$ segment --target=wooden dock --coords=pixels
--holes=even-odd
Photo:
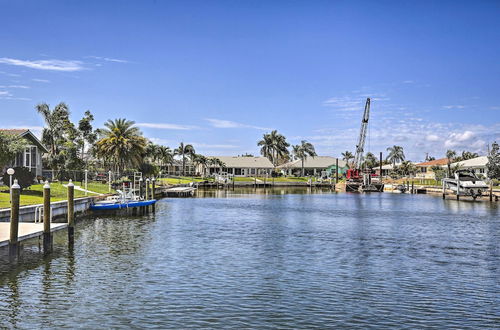
[[[172,187],[174,188],[169,188],[164,190],[163,192],[165,196],[170,197],[193,197],[196,190],[196,188],[192,187]]]
[[[18,241],[21,242],[21,241],[36,237],[43,235],[43,223],[32,223],[20,222],[18,230]],[[6,222],[0,222],[0,247],[9,245],[10,223]],[[69,225],[66,223],[51,223],[51,233],[65,228]]]

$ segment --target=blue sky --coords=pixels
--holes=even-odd
[[[336,156],[346,150],[354,151],[366,96],[373,98],[367,150],[377,153],[394,144],[403,146],[409,159],[422,161],[426,152],[440,159],[447,149],[470,150],[485,154],[487,142],[500,141],[500,2],[496,1],[41,1],[0,1],[0,105],[3,127],[40,127],[43,123],[34,108],[37,103],[46,102],[53,106],[62,101],[69,105],[75,122],[89,109],[95,114],[97,127],[109,119],[123,117],[136,121],[147,137],[156,142],[174,147],[181,141],[194,144],[198,152],[213,155],[236,155],[246,152],[258,154],[256,142],[266,132],[276,128],[294,144],[303,139],[313,142],[319,154]]]

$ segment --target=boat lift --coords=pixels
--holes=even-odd
[[[446,196],[446,190],[450,190],[456,195],[456,199],[459,200],[461,196],[470,196],[475,200],[479,197],[481,197],[483,193],[487,192],[489,187],[486,183],[477,177],[473,171],[467,170],[459,170],[454,173],[454,178],[446,178],[442,180],[442,196],[444,200]]]

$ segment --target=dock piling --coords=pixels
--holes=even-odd
[[[67,187],[67,204],[68,212],[67,216],[68,226],[68,244],[73,247],[74,241],[74,228],[75,224],[74,223],[75,219],[74,214],[74,185],[71,179],[70,179],[68,184]]]
[[[45,253],[50,252],[52,245],[52,240],[50,226],[51,219],[50,200],[50,184],[46,180],[43,189],[43,229],[43,248]]]
[[[14,183],[11,186],[11,203],[10,226],[9,251],[9,256],[12,258],[18,254],[18,241],[19,219],[20,195],[21,190],[19,185],[17,179],[14,179]]]

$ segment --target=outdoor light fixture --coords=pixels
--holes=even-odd
[[[9,168],[8,170],[7,168],[7,174],[9,175],[10,179],[9,183],[11,184],[9,184],[10,190],[10,198],[12,201],[12,177],[15,173],[15,170],[13,168]]]

